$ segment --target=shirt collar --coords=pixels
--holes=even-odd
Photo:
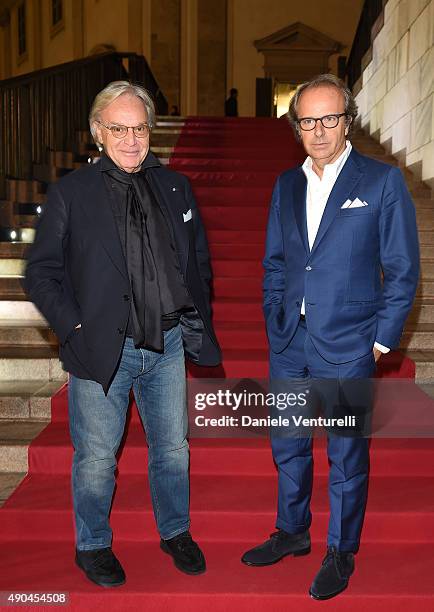
[[[347,140],[345,149],[342,153],[334,162],[330,164],[326,164],[324,168],[323,178],[332,179],[336,180],[338,176],[349,156],[351,152],[352,148],[351,142]],[[313,175],[317,176],[312,167],[312,160],[309,155],[304,162],[302,168],[305,174],[308,179]]]
[[[112,169],[120,169],[109,156],[104,152],[102,152],[99,164],[100,171],[106,171]],[[149,150],[147,155],[142,163],[141,167],[139,172],[148,168],[161,166],[161,164],[156,156]]]

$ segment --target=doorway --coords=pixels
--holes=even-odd
[[[297,83],[291,83],[287,82],[275,81],[274,86],[274,109],[273,116],[279,118],[282,116],[287,114],[289,107],[290,102],[299,84]]]

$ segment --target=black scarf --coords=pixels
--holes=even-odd
[[[132,335],[136,348],[140,347],[161,352],[165,349],[163,331],[174,326],[184,310],[192,307],[193,303],[185,286],[173,242],[168,212],[155,196],[148,177],[148,169],[161,165],[150,152],[139,172],[128,173],[118,168],[110,158],[104,154],[101,161],[101,167],[114,187],[115,180],[119,188],[115,192],[108,186],[119,231],[121,243],[126,260],[131,287],[132,302],[127,332]]]
[[[164,350],[161,303],[157,269],[151,245],[150,233],[155,233],[157,229],[155,215],[152,215],[149,191],[144,173],[128,173],[119,169],[113,168],[107,171],[111,177],[120,182],[127,185],[126,198],[126,213],[125,240],[127,265],[131,288],[131,325],[134,342],[136,347],[141,346],[160,352]]]

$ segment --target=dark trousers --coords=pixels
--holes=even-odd
[[[312,384],[314,393],[309,403],[320,401],[323,417],[343,417],[345,412],[352,413],[352,404],[359,403],[355,411],[357,420],[364,422],[359,432],[351,433],[345,428],[327,428],[327,451],[330,464],[329,487],[330,516],[327,542],[328,546],[335,546],[338,550],[357,552],[366,504],[369,466],[369,438],[365,436],[371,402],[369,396],[371,386],[369,380],[375,373],[375,361],[372,353],[362,358],[343,364],[336,365],[325,361],[314,347],[304,321],[300,321],[296,334],[286,349],[280,354],[270,353],[270,380],[280,385],[298,385],[298,390]],[[295,431],[295,427],[285,435],[272,435],[272,453],[278,468],[278,509],[276,527],[293,534],[302,532],[310,527],[312,518],[310,508],[313,481],[312,432],[305,428]],[[297,415],[313,416],[312,406],[297,410]],[[364,398],[361,409],[359,399]]]

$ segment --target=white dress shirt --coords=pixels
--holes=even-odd
[[[329,196],[340,173],[352,150],[352,146],[350,142],[346,140],[346,148],[338,158],[332,163],[324,166],[322,178],[317,175],[312,166],[312,159],[307,157],[302,167],[307,179],[306,206],[306,217],[309,248],[312,249]],[[374,346],[383,353],[389,352],[389,348],[375,342]],[[305,315],[305,301],[303,297],[301,308],[301,314]]]

